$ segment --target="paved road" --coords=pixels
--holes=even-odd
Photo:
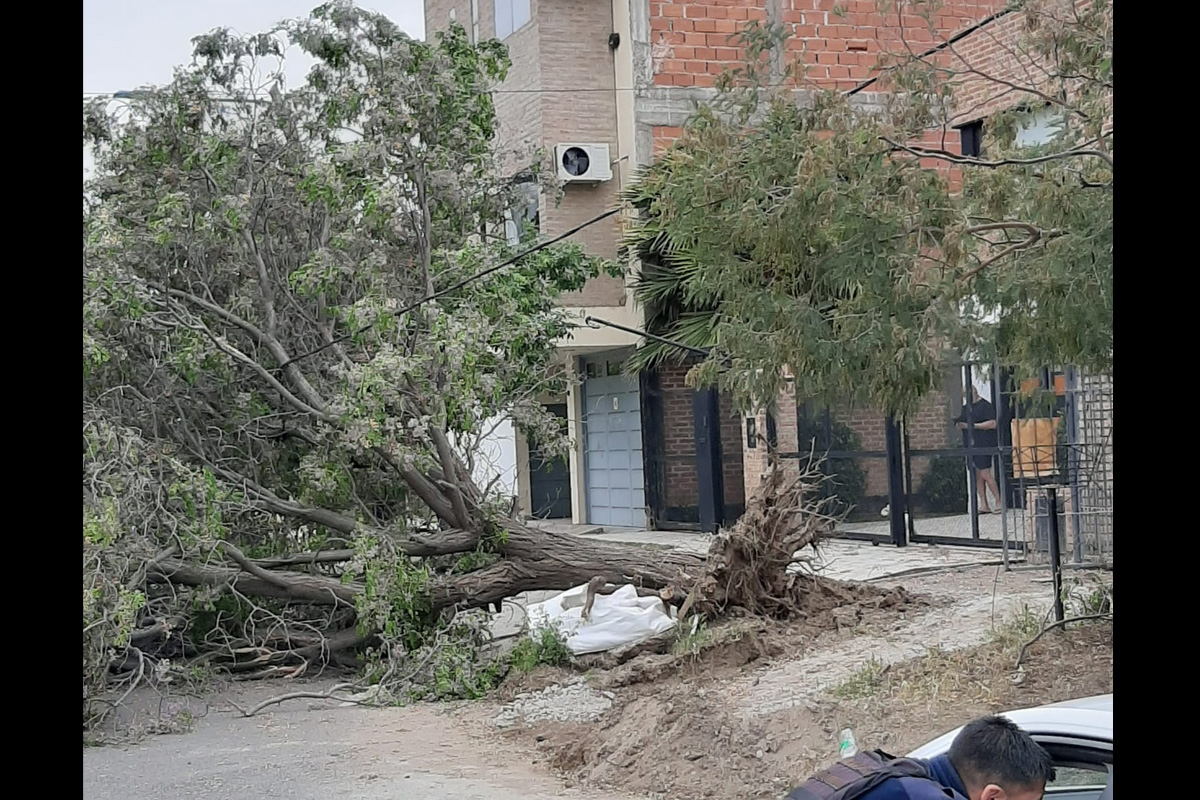
[[[420,706],[403,709],[338,708],[319,701],[297,700],[248,720],[229,712],[211,711],[189,734],[156,736],[129,748],[84,748],[84,800],[223,800],[234,797],[250,800],[325,800],[329,798],[463,800],[551,800],[558,797],[582,800],[630,800],[622,797],[568,789],[545,771],[529,764],[527,755],[506,752],[498,741],[473,738],[438,709]]]

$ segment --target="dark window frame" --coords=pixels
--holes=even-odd
[[[962,155],[966,157],[980,158],[984,157],[983,136],[984,120],[977,120],[958,127],[960,135],[960,150]]]

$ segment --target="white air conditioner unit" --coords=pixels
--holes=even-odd
[[[555,146],[555,156],[558,178],[562,183],[598,183],[613,179],[608,144],[591,144],[561,143]]]

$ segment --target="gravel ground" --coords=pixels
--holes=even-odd
[[[585,723],[597,720],[612,707],[614,696],[612,692],[594,690],[587,686],[582,677],[538,691],[519,694],[509,703],[502,707],[495,719],[496,726],[503,729],[520,723],[553,722]]]

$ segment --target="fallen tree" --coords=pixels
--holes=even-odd
[[[811,571],[790,570],[802,548],[815,547],[822,534],[830,532],[831,519],[817,511],[823,501],[811,499],[821,477],[815,472],[786,478],[784,470],[774,469],[736,526],[716,537],[707,557],[679,551],[658,551],[531,528],[515,519],[501,520],[502,538],[493,547],[501,559],[491,566],[428,584],[425,590],[431,609],[486,606],[526,591],[569,588],[588,581],[596,583],[592,593],[606,594],[605,587],[628,583],[655,591],[670,605],[687,605],[699,612],[718,612],[731,605],[768,616],[785,617],[797,611],[797,600],[811,584]],[[353,606],[366,589],[362,583],[325,574],[282,569],[291,566],[351,562],[356,551],[338,550],[253,560],[227,541],[221,547],[234,566],[203,565],[167,556],[146,566],[145,580],[191,587],[230,587],[253,597],[298,601],[317,606]],[[436,536],[392,540],[392,546],[408,557],[444,555],[477,548],[478,538],[461,531],[445,531]]]
[[[84,137],[95,153],[95,174],[86,182],[84,212],[84,721],[94,727],[112,707],[96,699],[115,683],[126,694],[141,681],[168,681],[180,659],[206,662],[245,677],[297,674],[332,663],[365,661],[369,681],[387,681],[404,653],[427,652],[461,609],[490,606],[529,589],[563,589],[584,582],[632,583],[689,609],[714,611],[733,605],[784,615],[817,586],[785,573],[793,552],[825,524],[818,507],[804,504],[806,476],[781,495],[773,482],[765,501],[778,525],[719,540],[717,558],[641,549],[532,529],[510,515],[511,500],[488,483],[481,447],[496,419],[510,419],[552,453],[566,445],[537,397],[565,387],[553,353],[570,322],[555,300],[606,267],[570,244],[551,247],[513,240],[504,227],[524,188],[501,176],[490,84],[505,74],[508,56],[495,41],[473,45],[457,25],[430,44],[411,40],[385,18],[338,1],[264,35],[243,37],[221,30],[195,39],[195,58],[169,85],[84,105]],[[294,46],[316,59],[305,86],[288,90],[282,79],[283,57]]]

